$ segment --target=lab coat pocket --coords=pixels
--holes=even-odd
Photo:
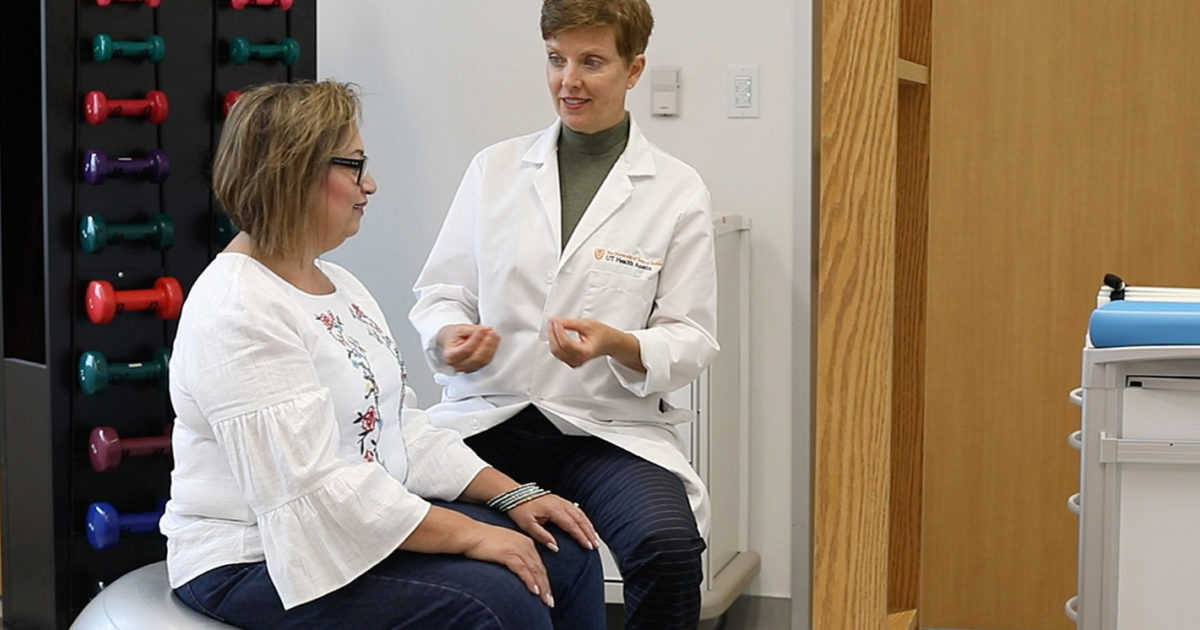
[[[585,319],[593,319],[620,330],[633,330],[645,328],[653,302],[657,285],[657,275],[645,276],[636,276],[595,269],[588,270],[581,315]]]

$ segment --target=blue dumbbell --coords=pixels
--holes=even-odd
[[[235,65],[243,65],[253,58],[266,60],[279,59],[286,66],[291,66],[299,59],[300,53],[299,42],[291,38],[285,38],[277,44],[250,44],[245,38],[235,37],[229,40],[229,61]]]
[[[166,180],[170,172],[170,166],[166,152],[156,149],[149,152],[143,157],[111,157],[100,151],[90,150],[85,152],[83,164],[84,180],[90,184],[102,184],[109,176],[128,175],[143,175],[156,184]]]
[[[131,363],[110,364],[101,352],[87,351],[82,354],[78,363],[78,381],[83,392],[89,395],[106,389],[109,383],[129,381],[154,380],[157,387],[162,390],[167,390],[169,385],[169,369],[170,350],[166,348],[159,348],[154,351],[151,359],[143,362]]]
[[[150,218],[149,222],[130,224],[109,224],[99,215],[87,214],[80,220],[79,237],[81,248],[88,253],[96,253],[101,251],[109,244],[125,241],[134,242],[144,242],[157,251],[164,251],[173,245],[174,228],[173,221],[168,215],[160,213]]]
[[[85,521],[87,541],[93,549],[102,550],[115,547],[122,534],[138,534],[158,531],[158,522],[163,514],[164,500],[157,511],[140,513],[120,514],[112,504],[105,502],[98,502],[88,505]]]
[[[107,62],[115,56],[134,57],[143,57],[155,64],[165,59],[165,40],[157,35],[149,35],[145,41],[121,41],[113,40],[109,35],[101,33],[94,36],[92,50],[94,60],[98,62]]]

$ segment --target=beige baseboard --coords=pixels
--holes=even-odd
[[[723,617],[719,630],[779,630],[788,628],[790,624],[791,610],[791,600],[787,598],[779,598],[748,596],[743,595],[735,600]]]

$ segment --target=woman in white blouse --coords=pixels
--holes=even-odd
[[[160,525],[168,540],[167,564],[172,588],[188,606],[241,628],[532,629],[604,627],[603,589],[593,526],[578,507],[531,484],[519,485],[478,458],[453,431],[432,428],[420,410],[408,407],[404,366],[379,306],[357,279],[343,268],[318,258],[358,231],[368,197],[376,190],[358,130],[359,100],[350,85],[328,82],[266,85],[243,93],[226,122],[212,168],[217,198],[241,231],[196,280],[182,311],[170,366],[170,395],[176,413],[171,497]]]

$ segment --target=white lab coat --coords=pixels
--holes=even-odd
[[[693,412],[668,407],[660,396],[692,382],[716,355],[716,281],[710,195],[699,175],[692,168],[650,143],[631,120],[628,143],[561,251],[561,203],[557,157],[560,121],[541,132],[501,142],[478,153],[467,169],[436,242],[414,288],[418,299],[410,313],[444,397],[427,411],[431,422],[470,436],[503,422],[528,404],[674,472],[684,483],[701,533],[707,534],[709,503],[703,483],[687,461],[676,425],[694,418]],[[639,338],[644,375],[604,356],[573,369],[550,354],[546,319],[553,316],[594,319]],[[435,336],[443,326],[462,323],[490,325],[502,338],[490,364],[475,372],[457,374],[442,362]]]

